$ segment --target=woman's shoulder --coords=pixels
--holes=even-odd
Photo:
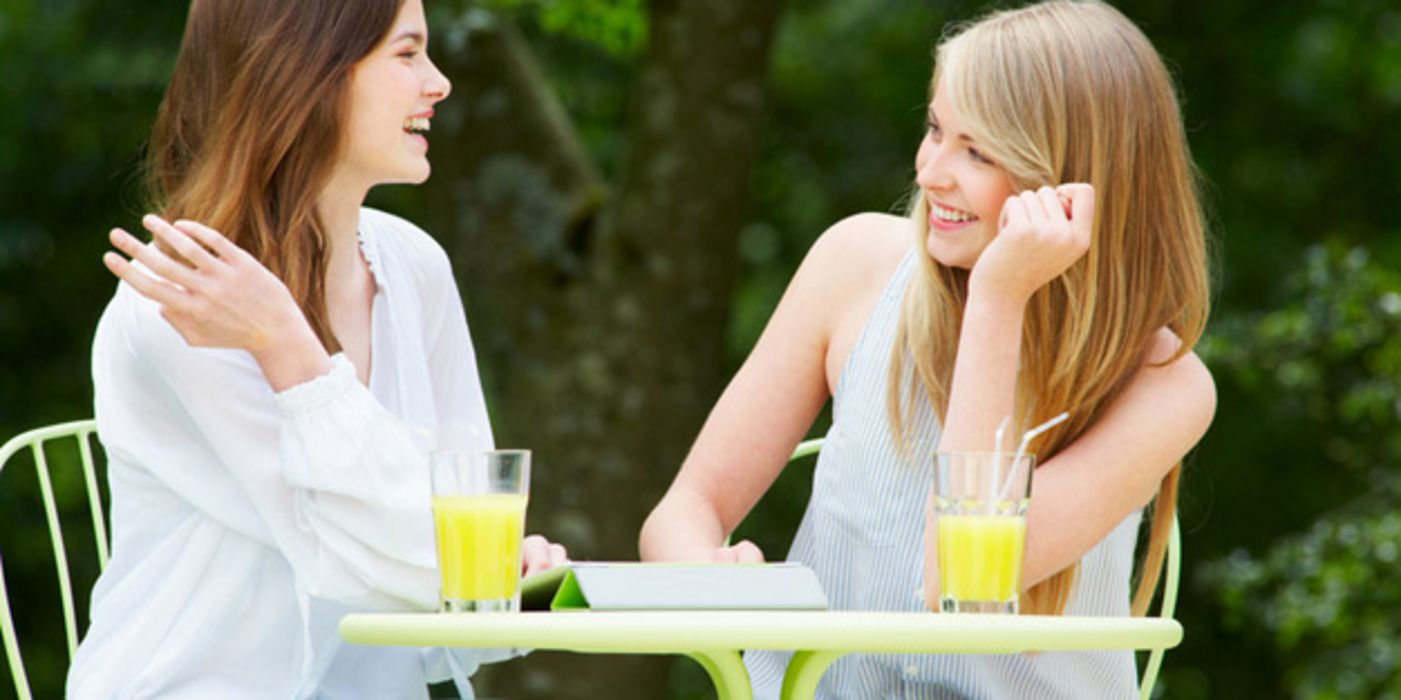
[[[1182,339],[1170,328],[1165,326],[1157,330],[1149,339],[1143,355],[1145,367],[1160,368],[1174,367],[1198,375],[1210,381],[1211,377],[1209,369],[1196,353],[1190,348],[1185,347]]]
[[[378,254],[396,263],[405,264],[416,270],[438,273],[450,270],[449,259],[441,244],[419,226],[397,215],[367,207],[362,207],[360,220],[361,234],[372,238]]]
[[[1162,390],[1174,392],[1175,405],[1191,409],[1208,423],[1215,410],[1216,402],[1216,390],[1214,380],[1209,368],[1191,348],[1184,347],[1183,340],[1168,327],[1162,327],[1150,338],[1143,356],[1143,364],[1138,373],[1141,378],[1151,382]]]
[[[833,224],[813,244],[803,264],[810,274],[833,284],[845,292],[873,286],[883,287],[912,248],[914,235],[909,219],[889,214],[869,212],[849,216]]]
[[[183,339],[162,316],[160,304],[141,295],[124,282],[119,282],[98,323],[96,334],[98,341],[112,341],[106,346],[116,349],[120,349],[133,356],[140,357],[162,353],[172,346],[185,345]]]
[[[145,297],[124,283],[120,283],[100,318],[93,338],[92,359],[95,380],[114,375],[125,375],[144,380],[181,375],[198,376],[215,385],[228,377],[214,380],[215,373],[232,372],[239,374],[258,373],[257,365],[246,352],[231,349],[196,347],[190,345],[163,315],[161,305]]]

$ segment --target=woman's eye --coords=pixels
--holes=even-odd
[[[415,58],[418,54],[418,52],[414,50],[406,50],[398,54],[399,57],[411,60]]]
[[[929,121],[927,125],[928,132],[931,137],[937,141],[941,134],[940,126],[935,122]]]
[[[972,159],[976,162],[984,164],[992,164],[993,161],[982,154],[977,149],[970,148],[969,153]]]

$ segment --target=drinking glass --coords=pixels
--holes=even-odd
[[[520,610],[521,545],[528,497],[531,455],[530,450],[442,450],[432,454],[432,506],[441,579],[441,609],[446,612],[483,612]]]
[[[944,612],[978,612],[1017,613],[1024,551],[1026,520],[1034,455],[996,452],[938,452],[936,456],[934,499],[937,533],[937,561],[941,595],[940,606]]]

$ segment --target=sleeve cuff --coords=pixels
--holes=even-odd
[[[355,388],[358,382],[354,367],[343,352],[331,356],[331,368],[328,372],[275,394],[276,401],[283,414],[288,417],[296,417],[316,410],[333,402]]]

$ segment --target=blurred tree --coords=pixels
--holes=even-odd
[[[661,495],[726,378],[725,335],[738,268],[738,236],[746,220],[766,91],[769,50],[782,3],[739,0],[683,0],[650,3],[645,19],[636,3],[616,6],[561,2],[536,7],[544,31],[576,31],[628,62],[629,90],[619,103],[614,175],[602,174],[514,21],[521,3],[469,5],[438,14],[433,24],[449,45],[439,60],[459,95],[441,106],[434,133],[435,177],[423,189],[420,221],[444,241],[456,264],[482,364],[489,374],[489,398],[499,443],[532,446],[538,465],[530,526],[562,540],[581,558],[633,559],[641,521]],[[482,674],[482,692],[541,698],[656,697],[667,694],[666,660],[643,656],[598,661],[562,655],[547,663],[505,665]]]

